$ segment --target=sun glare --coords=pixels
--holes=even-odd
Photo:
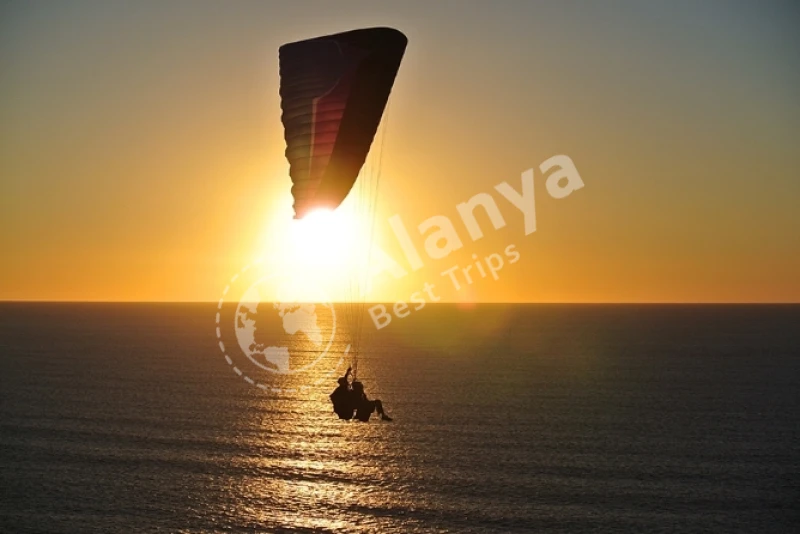
[[[370,226],[365,217],[360,217],[354,210],[340,209],[336,210],[317,210],[300,219],[285,220],[270,233],[266,253],[270,266],[279,268],[290,284],[284,289],[288,294],[282,296],[282,300],[335,301],[361,300],[365,295],[367,282],[366,275],[370,250]]]
[[[294,220],[290,228],[290,250],[286,251],[302,264],[317,262],[323,263],[330,269],[337,269],[343,266],[356,251],[358,244],[358,225],[354,218],[345,212],[336,212],[329,210],[316,210],[299,220]]]

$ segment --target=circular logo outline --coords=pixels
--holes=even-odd
[[[336,335],[336,313],[332,302],[328,300],[324,303],[317,303],[329,308],[332,316],[332,330],[326,346],[313,361],[297,369],[277,370],[268,367],[254,359],[252,351],[246,351],[242,346],[242,341],[239,335],[239,329],[234,326],[234,328],[239,346],[251,362],[258,367],[268,372],[285,375],[290,375],[307,371],[317,364],[329,351]],[[254,287],[266,280],[281,277],[282,275],[273,273],[261,277],[251,284],[245,292],[245,296]],[[235,326],[238,319],[239,311],[242,305],[242,301],[245,297],[239,300],[236,313],[233,318]]]
[[[238,376],[242,377],[247,383],[265,391],[277,394],[303,392],[308,390],[330,377],[340,368],[351,349],[351,345],[348,343],[343,353],[339,358],[334,367],[315,380],[310,384],[294,388],[284,388],[272,386],[254,379],[247,375],[235,364],[229,354],[222,338],[221,323],[222,308],[225,302],[225,298],[237,280],[254,266],[260,265],[264,262],[262,257],[245,266],[232,277],[224,289],[218,303],[215,317],[216,335],[218,342],[218,347],[222,353],[226,362]],[[328,301],[334,320],[333,332],[327,346],[312,363],[295,370],[287,372],[281,372],[261,366],[245,353],[246,357],[260,368],[277,375],[289,375],[305,371],[316,365],[329,351],[336,332],[335,310],[332,302]],[[267,278],[281,276],[277,274],[262,276],[247,288],[252,287]],[[237,346],[239,342],[237,333]],[[237,347],[241,350],[241,346]]]

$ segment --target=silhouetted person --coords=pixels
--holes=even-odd
[[[355,408],[355,398],[352,391],[349,386],[348,379],[352,369],[348,367],[346,374],[338,379],[338,387],[334,390],[330,396],[333,406],[334,412],[338,415],[340,419],[349,420],[353,418]]]
[[[382,420],[393,421],[384,411],[381,400],[377,399],[369,400],[364,391],[363,384],[355,380],[352,385],[352,394],[354,401],[356,412],[355,418],[363,422],[367,422],[373,412],[377,411]]]

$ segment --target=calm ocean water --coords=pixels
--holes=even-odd
[[[368,337],[368,353],[359,359],[359,374],[371,396],[382,398],[395,422],[346,423],[334,418],[327,397],[336,382],[321,371],[332,362],[321,361],[318,375],[292,380],[324,380],[302,392],[269,393],[252,386],[232,371],[217,347],[213,305],[1,304],[0,309],[0,532],[327,532],[791,532],[800,520],[800,306],[587,306],[529,305],[431,306]]]

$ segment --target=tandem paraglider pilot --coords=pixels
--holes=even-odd
[[[363,383],[354,380],[351,387],[347,381],[353,369],[348,367],[346,374],[338,379],[338,387],[331,393],[330,398],[332,402],[334,411],[340,419],[349,420],[355,418],[363,422],[368,422],[372,413],[377,412],[383,421],[392,421],[392,418],[387,415],[383,408],[382,401],[378,399],[369,400],[364,391]]]

